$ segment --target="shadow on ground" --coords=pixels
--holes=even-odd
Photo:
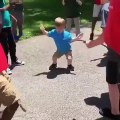
[[[99,118],[97,119],[95,120],[110,120],[112,119],[104,118]]]
[[[91,97],[84,99],[85,103],[90,106],[95,106],[99,109],[102,108],[107,108],[105,107],[109,108],[107,107],[111,108],[110,107],[109,94],[107,93],[102,93],[100,98],[96,97],[92,96],[94,97]],[[103,118],[100,118],[98,119],[95,120],[109,120],[111,119]],[[98,109],[98,111],[99,111],[99,110]]]
[[[33,76],[37,76],[46,75],[48,79],[53,79],[57,77],[59,75],[65,74],[69,74],[76,75],[75,73],[71,73],[70,70],[69,70],[65,68],[55,68],[57,69],[47,72],[45,72],[39,73]]]
[[[107,63],[107,56],[102,57],[104,58],[98,58],[90,61],[92,62],[100,60],[100,63],[96,65],[99,67],[105,67]]]

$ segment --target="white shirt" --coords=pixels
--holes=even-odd
[[[110,3],[105,3],[102,8],[102,10],[109,11],[109,9]]]

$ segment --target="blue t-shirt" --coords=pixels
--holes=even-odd
[[[70,45],[72,38],[72,37],[71,33],[68,32],[64,30],[62,33],[58,33],[54,28],[53,30],[49,31],[48,36],[52,38],[53,38],[57,48],[57,51],[62,54],[66,54],[67,52],[71,51],[71,43]]]

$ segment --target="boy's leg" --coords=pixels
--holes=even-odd
[[[51,66],[50,65],[49,70],[53,70],[53,69],[57,68],[57,59],[61,57],[63,55],[59,54],[61,53],[55,52],[52,58],[53,62]]]
[[[72,19],[73,18],[67,18],[66,21],[66,29],[69,33],[71,31]]]
[[[71,51],[67,53],[66,56],[67,61],[68,65],[72,65],[72,58],[73,60],[72,52]]]
[[[80,35],[80,18],[78,17],[76,18],[74,18],[74,22],[76,30],[76,37],[79,33]]]
[[[53,64],[57,64],[58,54],[59,53],[55,52],[52,58],[53,62]]]
[[[67,69],[71,71],[74,71],[74,67],[72,65],[72,60],[73,58],[71,50],[70,53],[69,51],[66,55],[66,57],[68,64],[68,65]]]

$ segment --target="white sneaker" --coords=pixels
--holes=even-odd
[[[11,72],[10,67],[9,69],[8,67],[6,71],[8,75],[11,75],[12,74],[12,70]]]
[[[12,64],[17,66],[24,65],[25,65],[25,62],[23,61],[17,60],[17,61],[12,63]]]

